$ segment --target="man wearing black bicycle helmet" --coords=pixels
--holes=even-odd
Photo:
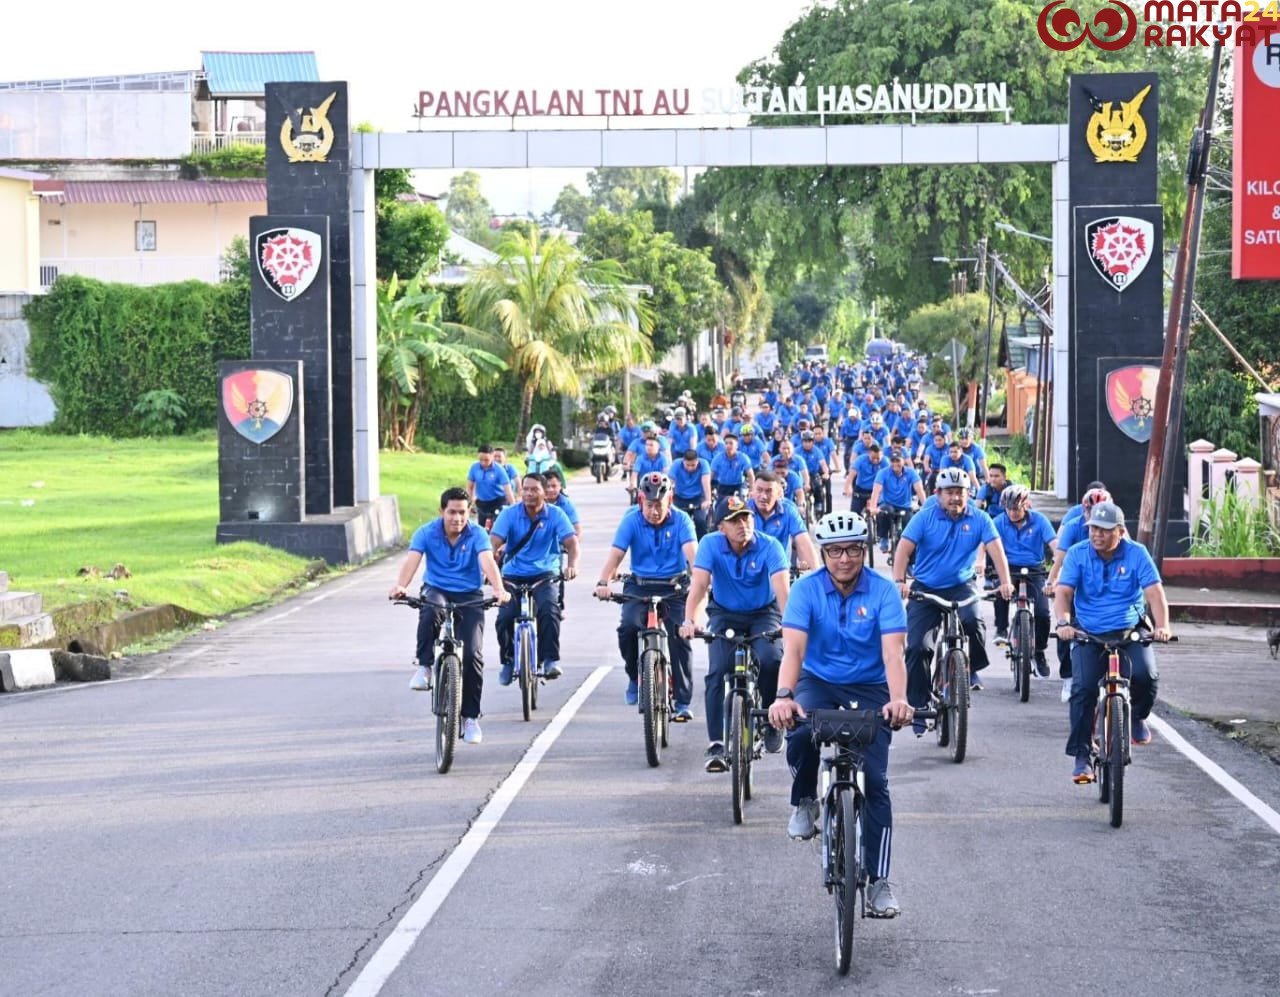
[[[684,723],[692,719],[692,681],[689,641],[679,635],[679,626],[685,615],[685,597],[680,583],[691,573],[696,549],[695,526],[688,514],[673,506],[674,488],[670,478],[658,471],[643,476],[638,483],[638,504],[629,508],[621,518],[593,594],[601,600],[609,598],[609,587],[624,557],[630,552],[631,576],[624,585],[625,596],[665,595],[665,627],[668,634],[676,700],[675,722]],[[617,634],[628,682],[623,701],[628,705],[637,705],[638,637],[645,624],[646,606],[641,600],[623,603]]]
[[[879,709],[886,720],[897,727],[912,720],[912,710],[907,701],[904,652],[905,612],[891,581],[864,566],[869,533],[865,519],[853,512],[830,512],[814,530],[824,567],[800,578],[792,588],[782,620],[784,648],[776,697],[770,709],[770,723],[787,731],[787,761],[793,776],[788,834],[795,839],[811,838],[816,831],[819,754],[806,721],[807,710],[845,708],[855,700],[863,709]],[[866,895],[870,915],[891,918],[901,912],[889,881],[892,833],[892,810],[887,777],[890,732],[882,727],[864,753],[867,805],[864,826],[865,858],[870,881]]]
[[[994,524],[1006,551],[1012,576],[1018,577],[1022,568],[1028,569],[1028,588],[1032,598],[1035,634],[1034,659],[1037,672],[1041,677],[1049,677],[1050,671],[1045,654],[1048,644],[1050,628],[1049,603],[1044,589],[1046,574],[1045,560],[1046,550],[1052,556],[1057,544],[1055,531],[1046,516],[1030,507],[1030,491],[1026,486],[1014,484],[1003,489],[1001,500],[1004,514],[995,517]],[[996,628],[995,643],[1002,646],[1008,643],[1009,600],[996,597],[994,611]]]

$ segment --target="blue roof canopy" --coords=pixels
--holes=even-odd
[[[202,61],[209,97],[214,98],[259,98],[265,95],[265,82],[320,81],[314,52],[202,52]]]

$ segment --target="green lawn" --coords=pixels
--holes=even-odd
[[[9,573],[11,589],[40,592],[48,608],[128,591],[124,609],[170,602],[204,615],[221,616],[264,601],[303,577],[305,560],[248,542],[219,546],[214,539],[218,516],[217,445],[214,436],[129,440],[65,436],[28,431],[0,432],[0,570]],[[449,484],[463,483],[470,455],[414,455],[383,453],[381,490],[399,496],[402,523],[407,535],[437,510],[440,491]],[[77,577],[82,565],[108,570],[119,561],[133,573],[125,580]]]

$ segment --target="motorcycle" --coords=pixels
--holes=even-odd
[[[598,484],[608,479],[611,475],[615,458],[615,448],[612,438],[604,433],[598,433],[592,436],[590,447],[590,463],[593,476]]]

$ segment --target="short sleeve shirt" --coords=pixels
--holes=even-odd
[[[756,531],[771,536],[780,543],[785,551],[794,537],[807,531],[804,523],[794,503],[786,498],[781,498],[775,505],[772,513],[767,519],[758,508],[753,498],[746,503],[753,513]]]
[[[666,474],[671,465],[670,458],[660,451],[656,456],[652,457],[643,453],[637,457],[633,464],[633,469],[638,476],[656,471]]]
[[[739,452],[732,458],[722,451],[711,462],[711,472],[714,479],[721,485],[740,485],[751,468],[751,459]]]
[[[534,532],[513,558],[504,559],[502,572],[505,577],[530,577],[557,572],[560,566],[560,546],[564,540],[574,536],[574,529],[567,515],[555,506],[545,505],[532,521],[521,501],[502,510],[493,526],[492,534],[504,540],[508,549],[521,542],[532,527]]]
[[[698,545],[693,567],[708,571],[711,576],[711,594],[717,605],[730,612],[744,613],[762,610],[775,601],[771,580],[776,573],[788,571],[788,561],[782,546],[771,536],[761,533],[754,534],[752,540],[740,554],[735,553],[727,537],[717,531],[704,536]]]
[[[883,684],[886,678],[881,641],[883,634],[906,632],[906,614],[897,589],[890,580],[871,570],[862,570],[850,596],[842,596],[824,567],[801,578],[792,586],[783,618],[783,627],[805,632],[808,638],[802,669],[820,679],[837,684]]]
[[[670,578],[688,571],[688,564],[683,551],[684,545],[696,541],[696,531],[691,517],[680,509],[672,507],[664,521],[656,527],[644,520],[642,508],[636,505],[623,514],[611,545],[622,551],[629,552],[632,574],[652,578]]]
[[[468,472],[468,481],[475,483],[475,500],[489,502],[505,498],[505,489],[510,480],[504,466],[494,462],[486,469],[477,460],[471,466]]]
[[[885,466],[876,474],[875,482],[881,486],[881,503],[898,508],[910,508],[914,493],[915,485],[920,482],[919,476],[913,467],[904,465],[902,474],[895,474],[891,466]]]
[[[573,526],[576,528],[580,521],[580,517],[574,503],[562,491],[554,505],[562,510],[566,515]]]
[[[479,554],[493,549],[488,533],[475,523],[468,522],[457,540],[451,544],[445,534],[443,519],[437,519],[416,529],[410,541],[409,549],[424,555],[425,563],[423,583],[447,592],[469,592],[480,588],[483,581],[483,575],[479,565]]]
[[[1075,614],[1082,628],[1092,633],[1105,633],[1132,627],[1137,623],[1145,600],[1144,589],[1161,581],[1153,560],[1144,546],[1123,537],[1110,561],[1104,560],[1087,540],[1076,544],[1068,550],[1058,582],[1073,589]]]
[[[669,472],[674,484],[674,493],[676,498],[687,501],[703,499],[703,480],[710,477],[710,467],[706,460],[699,459],[695,468],[691,471],[687,469],[683,460],[676,461]]]
[[[979,547],[997,538],[998,534],[990,517],[971,501],[967,502],[960,516],[953,521],[935,498],[931,498],[911,520],[902,535],[915,544],[914,576],[919,583],[931,589],[945,589],[969,582],[974,576],[974,560]]]
[[[994,520],[997,531],[1003,543],[1010,567],[1037,567],[1043,564],[1046,545],[1057,537],[1051,524],[1043,514],[1035,510],[1029,510],[1021,523],[1015,525],[1006,515],[999,516]]]

